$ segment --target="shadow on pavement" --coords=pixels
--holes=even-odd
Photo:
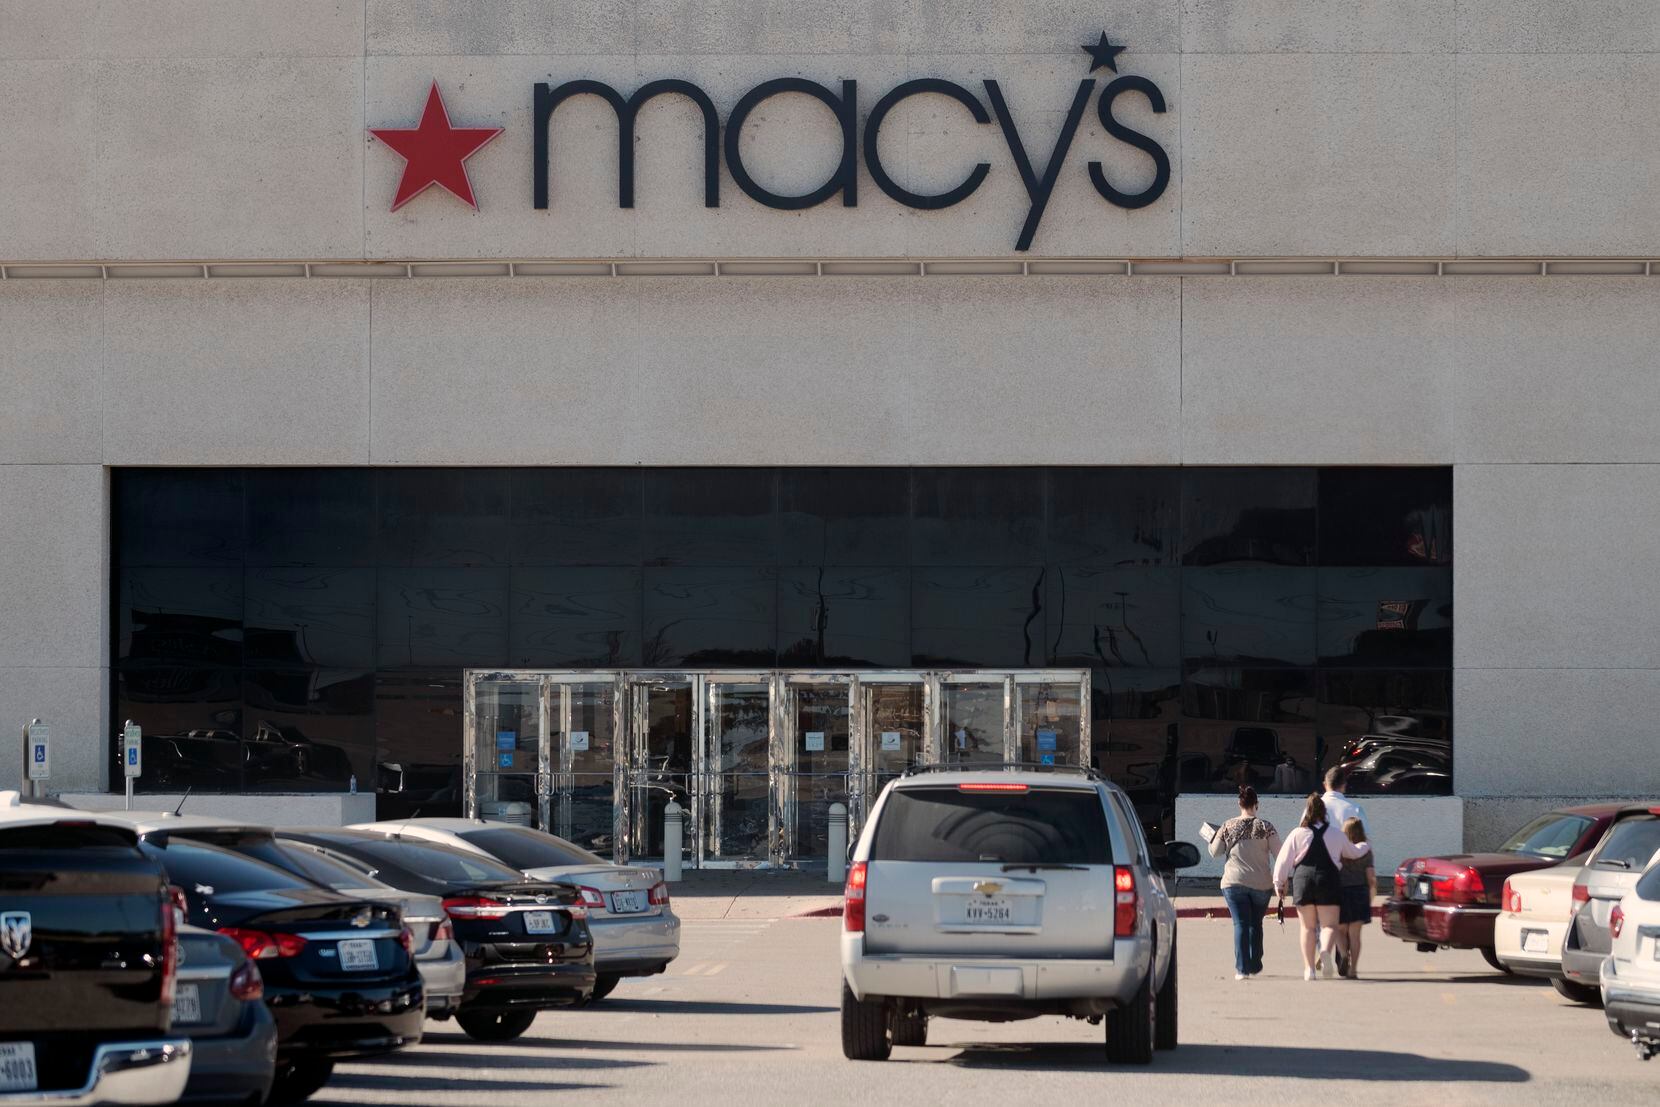
[[[804,1014],[836,1012],[838,1008],[828,1006],[710,1001],[683,1001],[668,999],[611,999],[605,1001],[604,1010],[609,1011],[672,1014],[726,1014],[739,1015]]]
[[[405,1092],[436,1091],[453,1092],[471,1087],[479,1091],[502,1092],[537,1092],[592,1089],[595,1085],[555,1081],[482,1079],[471,1081],[465,1078],[414,1076],[399,1074],[377,1075],[336,1072],[329,1077],[328,1087],[332,1088],[382,1091],[398,1093],[400,1105]]]
[[[513,1054],[481,1051],[473,1047],[483,1044],[511,1045],[521,1047],[560,1046],[576,1046],[580,1043],[550,1042],[532,1038],[524,1038],[504,1043],[477,1043],[469,1039],[452,1039],[455,1045],[465,1042],[468,1048],[466,1052],[439,1050],[404,1050],[378,1057],[350,1060],[353,1065],[380,1065],[401,1070],[414,1066],[440,1067],[488,1065],[491,1069],[583,1069],[632,1068],[656,1065],[655,1061],[601,1058]],[[657,1047],[643,1044],[640,1049],[656,1051]],[[434,1035],[423,1040],[429,1042],[438,1040]]]
[[[458,1035],[426,1034],[422,1043],[465,1044],[469,1050],[467,1054],[422,1050],[418,1052],[403,1051],[390,1057],[399,1064],[418,1064],[461,1063],[481,1055],[477,1047],[497,1044],[509,1046],[554,1049],[665,1052],[741,1052],[789,1050],[796,1047],[776,1045],[717,1043],[599,1041],[584,1039],[555,1039],[529,1036],[504,1043],[480,1043]],[[545,1065],[546,1061],[531,1057],[508,1055],[496,1057],[492,1054],[492,1064],[505,1064],[510,1067],[522,1061],[522,1067]],[[441,1062],[421,1060],[432,1057],[447,1059]]]
[[[1399,1082],[1436,1082],[1522,1083],[1532,1079],[1527,1070],[1504,1063],[1436,1058],[1410,1053],[1362,1049],[1280,1046],[1195,1044],[1157,1055],[1149,1071],[1201,1075]],[[949,1047],[962,1050],[949,1062],[962,1067],[1010,1069],[1065,1069],[1134,1072],[1136,1067],[1107,1064],[1101,1046],[1073,1044],[1007,1045],[976,1043]]]

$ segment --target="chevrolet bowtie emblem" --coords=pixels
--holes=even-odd
[[[1002,890],[1003,886],[1001,882],[986,880],[976,882],[973,886],[973,890],[978,893],[988,896],[992,896]]]
[[[351,918],[350,923],[354,927],[362,928],[368,926],[372,920],[372,913],[370,908],[364,908],[360,910]]]

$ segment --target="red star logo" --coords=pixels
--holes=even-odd
[[[403,157],[406,163],[391,209],[393,213],[435,183],[477,210],[478,206],[464,163],[466,159],[502,132],[502,128],[452,128],[437,82],[433,81],[419,125],[412,129],[370,129],[370,133]]]

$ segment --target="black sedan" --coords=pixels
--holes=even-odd
[[[467,979],[456,1021],[467,1034],[480,1040],[507,1040],[525,1033],[540,1010],[580,1004],[590,998],[596,982],[592,938],[578,888],[567,884],[526,880],[519,871],[480,855],[424,840],[342,828],[293,829],[278,829],[279,838],[307,843],[354,860],[372,869],[376,878],[397,888],[441,897],[467,961]]]
[[[326,1082],[337,1059],[387,1053],[419,1041],[425,1006],[421,979],[410,951],[410,938],[395,907],[342,895],[251,858],[207,844],[165,835],[151,835],[139,847],[163,866],[171,883],[182,891],[188,923],[218,932],[236,941],[260,971],[265,998],[278,1024],[278,1055],[271,1102],[293,1102],[306,1098]]]

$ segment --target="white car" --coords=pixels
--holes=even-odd
[[[597,980],[591,1002],[608,996],[623,977],[660,974],[679,954],[680,921],[671,909],[669,890],[659,869],[615,864],[559,837],[529,827],[479,819],[427,817],[358,824],[354,828],[436,842],[490,857],[519,870],[532,879],[562,882],[579,886],[594,940]]]
[[[1612,1032],[1631,1041],[1644,1061],[1660,1051],[1660,861],[1652,862],[1635,887],[1610,910],[1609,925],[1613,949],[1601,965],[1600,984],[1606,1019]]]
[[[1561,957],[1564,937],[1572,921],[1574,910],[1573,887],[1589,854],[1588,850],[1553,867],[1514,873],[1505,880],[1494,928],[1495,956],[1505,968],[1513,973],[1550,979],[1560,990],[1564,983]]]

